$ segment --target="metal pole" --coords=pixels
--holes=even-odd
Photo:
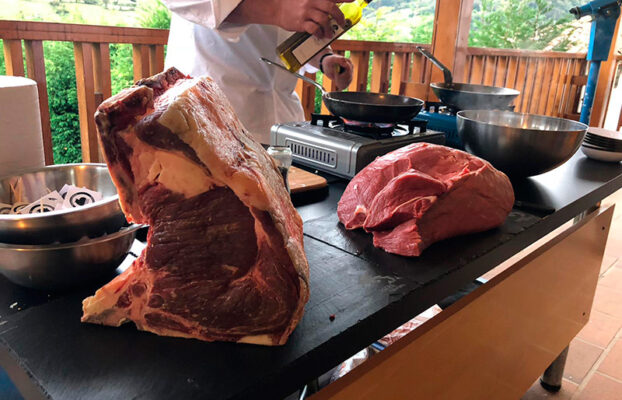
[[[562,352],[549,366],[541,377],[540,379],[540,383],[543,388],[550,392],[558,392],[561,388],[563,374],[569,347],[566,347]]]
[[[582,108],[581,109],[580,122],[589,125],[594,98],[598,81],[599,71],[600,71],[601,61],[594,60],[590,62],[590,67],[583,102]]]

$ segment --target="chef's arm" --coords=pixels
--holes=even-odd
[[[332,33],[329,22],[331,17],[341,25],[345,25],[345,19],[337,3],[354,1],[352,0],[162,0],[172,12],[187,20],[212,29],[225,30],[252,24],[262,24],[275,25],[290,31],[305,31],[320,37],[330,37]]]
[[[227,30],[231,30],[231,26],[236,24],[227,24],[226,18],[245,0],[162,0],[171,12],[191,22],[208,28],[215,29],[226,32]],[[232,29],[237,33],[241,33],[245,28],[240,27]]]
[[[331,37],[332,31],[330,24],[331,18],[341,25],[345,24],[344,15],[338,7],[337,3],[354,1],[352,0],[242,0],[226,18],[225,22],[236,24],[264,24],[275,25],[290,31],[305,31],[320,37]]]

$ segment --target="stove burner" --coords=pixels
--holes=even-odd
[[[394,123],[371,122],[352,120],[341,118],[346,127],[364,128],[368,128],[372,129],[376,128],[381,129],[390,128],[394,128],[396,124]]]
[[[386,138],[394,136],[401,136],[415,133],[415,128],[419,128],[419,132],[422,133],[426,131],[426,127],[427,121],[419,119],[415,119],[410,121],[404,121],[396,123],[378,123],[362,121],[349,120],[331,115],[316,114],[312,113],[311,125],[322,126],[342,130],[351,133],[376,139]]]
[[[341,117],[345,131],[353,133],[362,134],[368,134],[373,136],[388,137],[392,136],[392,134],[396,127],[396,124],[392,123],[377,123],[361,121],[350,120]]]
[[[423,109],[428,112],[449,115],[456,115],[459,110],[455,108],[448,106],[441,102],[433,102],[428,101],[425,104]]]
[[[422,109],[431,113],[435,113],[455,116],[459,110],[453,107],[448,106],[441,102],[433,102],[427,101]],[[506,110],[509,111],[515,111],[515,105],[509,105]]]

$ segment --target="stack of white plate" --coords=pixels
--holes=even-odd
[[[618,132],[604,129],[590,127],[587,132],[581,147],[582,152],[588,157],[599,161],[616,162],[622,161],[622,132]]]

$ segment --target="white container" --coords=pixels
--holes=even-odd
[[[35,81],[22,77],[0,76],[0,176],[18,173],[20,171],[44,166],[44,158],[42,133],[37,86]]]

